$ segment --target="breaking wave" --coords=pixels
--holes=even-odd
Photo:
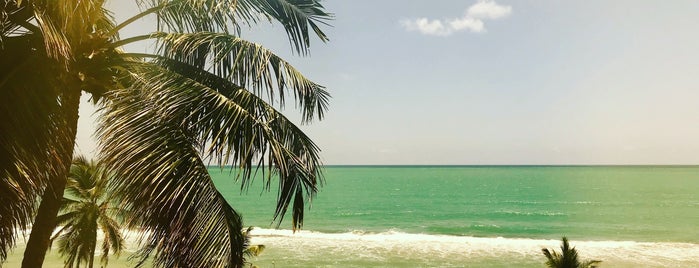
[[[407,233],[396,231],[390,231],[377,233],[365,232],[360,230],[342,233],[326,233],[306,230],[298,231],[257,228],[252,231],[252,243],[265,245],[294,255],[299,258],[316,258],[323,256],[352,259],[362,258],[377,261],[388,258],[427,258],[456,260],[514,258],[538,261],[542,259],[541,248],[559,248],[561,240],[491,237],[477,237]],[[605,241],[584,241],[572,240],[571,244],[576,247],[581,255],[586,258],[603,260],[608,265],[616,263],[615,267],[631,267],[639,265],[646,267],[662,267],[673,266],[678,267],[699,266],[699,244],[672,242]]]

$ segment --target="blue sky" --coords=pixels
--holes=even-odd
[[[333,97],[327,119],[303,127],[323,150],[325,164],[699,164],[699,17],[699,1],[357,1],[324,1],[324,6],[337,17],[326,30],[331,40],[327,45],[314,39],[309,57],[299,57],[292,53],[281,27],[264,23],[245,31],[243,37],[261,43],[292,63],[308,77],[326,86]],[[79,150],[88,154],[95,146],[90,136],[93,126],[89,115],[94,109],[83,105],[78,138]],[[135,8],[120,1],[111,1],[118,19],[126,17]],[[126,37],[148,28],[150,23],[146,19],[121,34]],[[292,115],[296,111],[289,106],[285,112]]]

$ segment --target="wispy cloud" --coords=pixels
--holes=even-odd
[[[494,20],[503,18],[509,16],[512,12],[512,6],[498,5],[495,1],[489,0],[481,0],[467,8],[462,17],[453,19],[436,19],[420,18],[409,20],[403,20],[399,23],[408,31],[417,31],[425,35],[448,36],[456,32],[463,31],[467,31],[476,33],[485,32],[484,20]]]

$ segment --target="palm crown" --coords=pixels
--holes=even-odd
[[[307,53],[312,33],[324,42],[328,39],[318,26],[331,17],[316,0],[138,0],[143,12],[117,25],[100,0],[4,0],[0,18],[0,53],[3,68],[0,74],[0,129],[4,135],[0,145],[0,260],[17,237],[14,229],[33,223],[23,266],[30,267],[41,263],[46,243],[54,226],[74,147],[80,94],[88,92],[99,109],[97,136],[100,160],[115,176],[110,183],[121,206],[132,212],[129,224],[143,229],[141,257],[154,256],[154,265],[162,267],[226,267],[243,265],[244,239],[240,217],[215,188],[207,170],[207,163],[232,164],[237,167],[242,184],[246,185],[259,167],[263,167],[267,187],[271,187],[271,179],[277,176],[279,193],[274,218],[281,222],[290,205],[294,230],[302,226],[305,202],[316,193],[321,177],[318,146],[271,104],[277,102],[283,106],[287,95],[292,94],[305,122],[323,118],[329,96],[323,87],[309,80],[287,62],[261,46],[239,38],[239,27],[267,19],[281,22],[293,47],[299,54]],[[121,39],[118,35],[120,28],[148,14],[158,17],[157,29],[152,34]],[[120,49],[124,44],[154,39],[158,49],[153,54],[129,53]],[[34,205],[39,195],[42,199],[37,211]]]
[[[95,253],[97,246],[97,235],[99,229],[103,234],[100,263],[107,265],[110,250],[118,255],[124,247],[124,241],[118,217],[123,216],[123,211],[116,208],[112,202],[107,186],[110,174],[100,165],[83,157],[76,157],[70,171],[62,208],[62,214],[57,217],[57,222],[60,227],[51,240],[58,240],[58,252],[67,257],[65,267],[79,267],[83,262],[89,267],[93,267]]]
[[[578,253],[575,247],[571,247],[566,237],[562,237],[561,252],[559,253],[552,249],[552,250],[543,247],[542,251],[547,259],[546,266],[552,268],[592,268],[596,267],[601,261],[596,260],[582,261],[579,258]]]

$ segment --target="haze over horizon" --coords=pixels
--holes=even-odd
[[[280,26],[261,25],[244,30],[243,37],[261,43],[289,61],[309,78],[325,86],[333,97],[325,120],[302,127],[320,146],[325,164],[516,164],[558,165],[563,164],[699,164],[699,85],[699,35],[695,34],[699,23],[699,1],[659,1],[441,1],[437,3],[410,0],[401,2],[375,1],[324,1],[326,8],[337,15],[326,30],[331,40],[327,45],[313,39],[309,58],[294,56]],[[95,146],[90,136],[94,128],[90,115],[95,108],[82,104],[78,138],[78,150],[91,156]],[[135,12],[134,8],[118,1],[110,1],[118,21]],[[121,33],[123,38],[154,29],[146,19]],[[292,118],[298,118],[291,102],[284,111]]]

